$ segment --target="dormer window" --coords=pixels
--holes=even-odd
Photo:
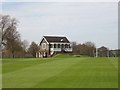
[[[63,42],[63,39],[59,40],[62,42]]]

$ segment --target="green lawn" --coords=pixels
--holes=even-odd
[[[117,58],[100,58],[84,57],[80,57],[70,56],[72,57],[67,56],[66,58],[63,56],[55,56],[57,57],[49,58],[43,58],[19,59],[4,59],[2,60],[3,70],[3,88],[118,88],[118,62]]]

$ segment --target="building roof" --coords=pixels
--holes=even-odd
[[[103,46],[97,49],[100,51],[107,51],[109,49],[107,47]]]
[[[56,42],[57,43],[62,43],[60,42],[65,43],[70,43],[68,39],[66,37],[58,36],[42,36],[49,42],[47,43],[52,43]]]

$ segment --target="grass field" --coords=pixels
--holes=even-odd
[[[104,58],[84,57],[79,57],[69,56],[59,55],[52,58],[40,58],[20,59],[4,59],[2,60],[3,68],[3,88],[118,88],[118,62],[117,58]]]

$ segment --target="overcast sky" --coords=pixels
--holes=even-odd
[[[19,31],[20,32],[22,40],[28,40],[29,42],[34,41],[37,43],[39,43],[43,35],[53,35],[58,36],[56,35],[63,36],[67,36],[70,41],[76,41],[79,43],[83,43],[89,41],[94,42],[97,47],[104,46],[108,47],[110,49],[117,49],[118,47],[118,3],[116,2],[4,2],[2,5],[2,10],[4,15],[8,14],[13,17],[14,17],[19,20],[18,32]]]

